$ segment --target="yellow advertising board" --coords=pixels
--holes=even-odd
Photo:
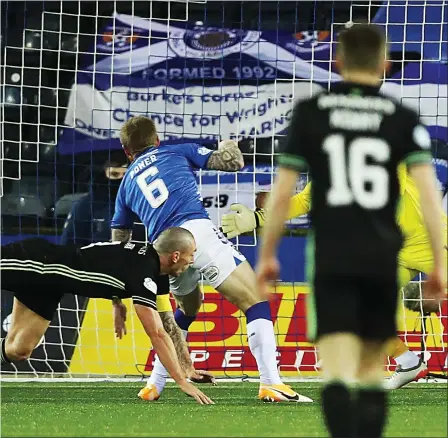
[[[154,357],[150,342],[133,310],[131,300],[125,300],[129,316],[127,324],[128,333],[121,341],[115,338],[113,327],[112,306],[109,301],[90,299],[69,369],[71,374],[130,375],[150,374]],[[249,350],[247,341],[245,317],[236,307],[221,298],[219,294],[211,288],[205,287],[205,299],[197,319],[190,328],[188,342],[192,358],[197,369],[207,369],[219,376],[257,376],[256,363]],[[304,284],[278,286],[271,302],[271,307],[278,348],[278,361],[282,375],[291,377],[316,375],[318,359],[314,346],[306,341],[306,324],[305,301],[308,290]],[[447,323],[447,307],[446,302],[441,316],[433,314],[428,325],[430,330],[426,337],[427,350],[432,354],[429,360],[430,368],[439,371],[446,362],[447,350],[447,329],[442,325]],[[422,337],[420,320],[421,316],[400,306],[398,317],[400,334],[413,349],[419,350]]]

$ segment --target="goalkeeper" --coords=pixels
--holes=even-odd
[[[397,220],[405,238],[405,243],[399,255],[399,269],[398,278],[400,290],[419,273],[429,274],[433,267],[433,261],[429,238],[426,233],[421,212],[419,198],[416,186],[403,165],[398,168],[401,196],[401,202],[399,207]],[[389,347],[388,355],[394,358],[397,364],[396,372],[387,380],[385,385],[387,389],[397,389],[428,374],[428,368],[421,358],[411,351],[401,339],[397,338]],[[233,204],[230,209],[234,212],[223,215],[221,222],[223,232],[231,239],[239,235],[253,230],[264,225],[265,217],[265,211],[261,206],[254,211],[241,204]],[[308,183],[302,192],[291,198],[288,216],[288,220],[306,214],[310,211],[311,199],[311,183]],[[442,191],[446,190],[447,181],[442,181]],[[447,218],[441,209],[446,227]],[[447,233],[445,231],[444,235],[446,240]]]

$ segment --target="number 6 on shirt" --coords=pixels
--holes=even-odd
[[[158,208],[167,200],[169,195],[169,191],[164,182],[160,177],[148,183],[147,181],[148,177],[153,177],[159,173],[157,167],[153,166],[147,169],[139,175],[136,179],[137,184],[145,197],[148,201],[152,208]]]

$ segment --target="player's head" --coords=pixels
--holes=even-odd
[[[104,164],[104,174],[105,178],[111,181],[115,181],[120,182],[123,178],[126,172],[128,166],[126,162],[124,156],[122,160],[118,159],[114,157],[108,160]]]
[[[336,56],[336,62],[338,69],[344,80],[369,79],[373,82],[380,81],[383,77],[385,71],[389,68],[388,56],[388,46],[386,38],[382,28],[376,25],[366,24],[357,24],[341,32],[338,38],[338,42]]]
[[[143,116],[136,116],[127,120],[122,127],[120,131],[120,138],[122,146],[129,160],[133,161],[138,154],[150,147],[157,147],[160,143],[155,124],[151,119]]]
[[[166,230],[161,233],[156,240],[153,245],[160,258],[161,273],[173,276],[178,276],[189,268],[193,263],[196,246],[195,240],[192,234],[186,229],[178,227],[174,227]]]
[[[108,157],[99,170],[94,172],[94,184],[92,184],[92,190],[98,198],[102,198],[106,201],[115,202],[115,198],[118,192],[120,184],[127,170],[128,162],[120,150],[110,152]],[[88,178],[91,179],[91,169],[86,169],[88,172]]]

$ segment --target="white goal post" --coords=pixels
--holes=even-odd
[[[120,149],[118,131],[126,118],[143,113],[156,122],[162,141],[196,141],[212,147],[218,140],[230,137],[239,140],[248,167],[236,175],[198,171],[198,180],[205,206],[216,224],[232,203],[239,202],[255,209],[257,193],[269,190],[275,171],[275,156],[282,141],[294,101],[341,80],[334,67],[334,39],[348,21],[373,20],[385,26],[392,50],[392,76],[385,78],[384,90],[418,109],[433,138],[446,139],[447,128],[446,39],[446,2],[352,2],[346,11],[334,11],[334,20],[325,27],[319,19],[306,25],[292,16],[289,29],[263,29],[263,22],[249,16],[264,2],[253,2],[252,9],[241,9],[239,24],[220,17],[214,1],[131,2],[123,11],[123,2],[86,2],[78,1],[76,10],[67,11],[62,2],[44,2],[52,5],[50,9],[41,8],[33,17],[24,9],[25,29],[6,29],[2,47],[2,135],[0,163],[3,232],[2,244],[33,234],[56,241],[63,221],[63,206],[79,199],[78,174],[93,172],[95,155]],[[149,341],[129,304],[128,334],[121,340],[115,340],[110,302],[66,296],[40,345],[27,362],[3,367],[2,378],[96,379],[140,379],[151,372],[153,355]],[[282,244],[282,280],[272,304],[281,373],[287,379],[317,379],[319,364],[315,347],[306,341],[304,301],[308,290],[305,280],[303,251],[308,219],[302,217],[288,224],[288,236]],[[241,380],[257,377],[255,362],[249,352],[243,315],[205,284],[205,300],[198,318],[193,324],[188,338],[192,357],[198,367],[211,370],[220,377]],[[432,373],[447,373],[448,307],[446,301],[438,313],[431,314],[422,328],[423,314],[408,310],[402,298],[398,317],[400,336],[415,352],[423,353]],[[255,260],[257,234],[237,239],[239,247],[251,261]],[[7,291],[2,294],[2,338],[8,331],[12,301]],[[394,371],[395,363],[390,359],[384,369]],[[296,190],[302,190],[307,180],[301,179]]]

